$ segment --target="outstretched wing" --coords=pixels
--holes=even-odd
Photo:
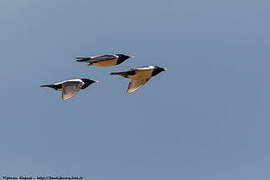
[[[127,93],[131,93],[135,91],[144,85],[150,78],[146,78],[148,79],[140,79],[136,80],[132,79],[131,80],[128,87],[127,92]]]
[[[76,94],[80,91],[82,86],[83,86],[83,83],[79,81],[67,81],[69,82],[65,82],[63,85],[62,98],[64,100],[66,100],[70,98]]]

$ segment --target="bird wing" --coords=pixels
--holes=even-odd
[[[76,94],[80,91],[82,86],[83,86],[83,83],[80,81],[68,81],[63,84],[62,99],[65,100],[69,99],[70,98]]]
[[[129,70],[128,77],[128,78],[137,80],[138,79],[143,79],[141,80],[151,78],[152,76],[153,69],[140,69],[136,68],[138,69],[134,69],[130,71]]]
[[[145,71],[154,69],[154,66],[141,66],[143,67],[139,67],[131,69],[131,70],[135,70],[144,71],[145,69]]]
[[[131,80],[128,87],[127,92],[127,93],[131,93],[135,91],[141,87],[150,79],[152,78],[148,78],[146,79],[140,79],[136,80],[132,79]]]
[[[90,62],[94,63],[95,62],[106,61],[116,59],[119,57],[115,55],[103,55],[101,56],[95,56],[91,57]]]

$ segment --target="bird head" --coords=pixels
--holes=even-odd
[[[86,88],[93,83],[97,83],[99,81],[95,80],[85,79],[80,79],[84,82],[84,86],[83,84],[82,89],[85,89]]]
[[[158,74],[163,71],[167,71],[168,69],[167,68],[163,68],[158,66],[154,66],[154,69],[152,75],[154,76]]]
[[[124,54],[116,54],[119,58],[118,59],[123,62],[124,61],[130,58],[134,58],[134,56],[128,56]]]

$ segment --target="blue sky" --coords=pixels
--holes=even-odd
[[[168,0],[160,1],[94,0],[88,1],[76,0],[41,1],[1,0],[0,5],[1,92],[0,171],[0,175],[18,176],[22,175],[41,176],[82,176],[86,179],[101,180],[109,179],[114,180],[161,180],[165,179],[206,180],[241,180],[270,179],[269,106],[270,97],[269,72],[270,46],[269,1],[233,0],[222,1],[206,0]],[[158,65],[169,69],[150,80],[146,85],[131,95],[125,93],[129,80],[119,77],[110,77],[109,72],[123,70],[144,65]],[[72,78],[88,78],[97,80],[101,83],[91,85],[70,100],[62,101],[60,93],[49,89],[39,87],[40,84],[49,83]],[[96,55],[110,53],[123,53],[135,56],[132,60],[127,61],[118,66],[105,68],[97,67],[89,67],[85,64],[75,62],[74,57]]]

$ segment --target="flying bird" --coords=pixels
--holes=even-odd
[[[82,89],[83,89],[87,88],[90,84],[98,82],[99,81],[87,79],[70,79],[72,80],[67,80],[51,84],[46,85],[42,85],[39,87],[47,87],[52,88],[58,91],[62,91],[62,99],[65,100],[69,99],[70,98],[76,94]]]
[[[92,65],[96,66],[100,66],[105,67],[114,66],[120,64],[126,60],[130,58],[134,58],[134,56],[129,56],[122,54],[115,54],[111,55],[103,55],[99,56],[85,57],[78,57],[75,59],[79,62],[87,62],[89,66],[93,66]]]
[[[131,93],[135,91],[141,87],[149,80],[154,76],[158,74],[163,71],[167,71],[167,69],[156,66],[143,66],[145,67],[140,67],[132,69],[128,70],[130,71],[120,72],[113,72],[109,74],[114,75],[119,75],[132,80],[129,83],[128,90],[127,88],[127,93]]]

